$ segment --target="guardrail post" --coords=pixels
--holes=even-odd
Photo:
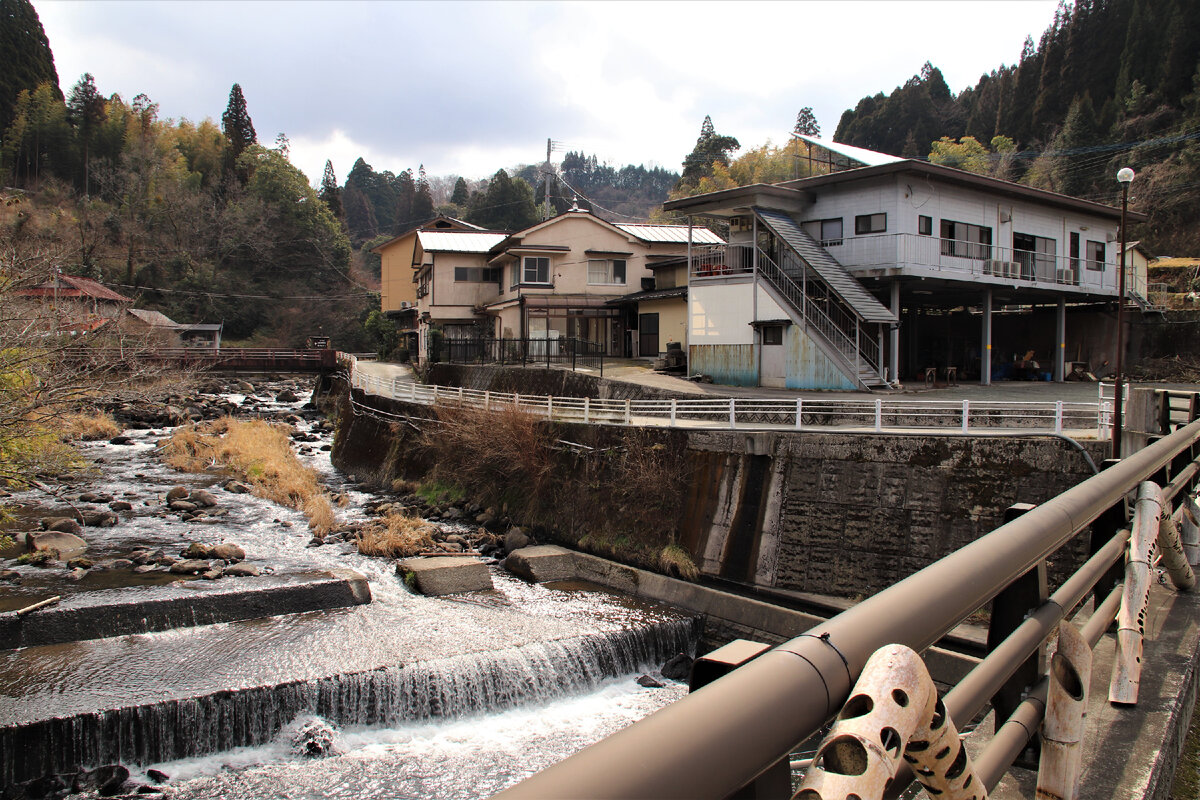
[[[409,384],[410,394],[409,400],[415,403],[416,399],[416,393],[417,387],[415,382]]]
[[[1054,430],[1056,434],[1061,434],[1063,430],[1063,401],[1055,401],[1055,423]]]
[[[876,398],[874,402],[874,428],[875,432],[880,432],[882,428],[882,398]]]
[[[795,429],[800,430],[802,426],[802,419],[803,401],[801,398],[797,398],[796,402],[795,423]]]
[[[520,407],[520,397],[519,393],[515,393],[513,398],[514,410],[519,411]]]
[[[554,408],[553,403],[553,396],[547,396],[547,413],[546,415],[548,420],[553,420],[553,412]]]
[[[490,411],[490,397],[491,393],[490,390],[485,390],[484,397],[484,407],[485,411]]]
[[[393,377],[391,384],[391,387],[389,397],[394,398],[398,398],[398,377]]]
[[[676,426],[677,401],[674,397],[670,401],[670,426],[672,427]]]
[[[590,398],[585,396],[584,398],[583,417],[583,423],[588,424],[590,420]]]
[[[965,434],[968,432],[969,426],[969,400],[964,399],[962,402],[962,411],[961,432]]]
[[[631,400],[627,398],[625,401],[625,424],[630,426],[631,422]]]
[[[729,428],[734,429],[736,424],[735,415],[735,398],[729,398]]]
[[[1041,606],[1049,597],[1045,560],[1043,560],[998,593],[992,600],[987,640],[987,651],[992,652],[1018,627],[1031,612]],[[1020,666],[1012,676],[992,698],[992,705],[995,711],[995,730],[999,730],[1023,699],[1029,688],[1039,681],[1043,673],[1044,645]],[[1040,739],[1035,735],[1015,763],[1030,769],[1036,769],[1040,753]],[[1006,523],[1032,510],[1036,506],[1026,503],[1016,503],[1005,510],[1004,519]]]
[[[436,384],[434,384],[433,389],[433,404],[437,406],[439,399],[439,386]]]

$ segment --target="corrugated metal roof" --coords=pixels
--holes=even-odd
[[[897,323],[895,315],[866,290],[842,265],[810,236],[787,214],[774,210],[755,208],[755,213],[782,239],[847,303],[867,322],[878,323]]]
[[[824,148],[832,152],[867,166],[877,166],[899,162],[906,159],[866,149],[847,145],[828,140],[796,133],[796,137],[810,144]]]
[[[617,227],[629,234],[647,242],[677,243],[684,244],[688,243],[688,227],[684,225],[653,225],[616,223]],[[696,244],[725,244],[724,240],[719,236],[706,228],[700,227],[692,227],[692,241]]]
[[[507,234],[502,233],[455,231],[439,231],[421,231],[417,233],[419,243],[424,251],[475,253],[485,253],[505,239]]]

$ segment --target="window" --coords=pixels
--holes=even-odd
[[[626,261],[622,259],[589,259],[588,264],[588,284],[593,285],[626,285]]]
[[[876,214],[860,215],[855,217],[855,234],[860,235],[885,232],[887,227],[887,217],[886,213],[874,213]]]
[[[527,284],[550,284],[549,261],[549,257],[525,257],[523,260],[523,273],[521,282]]]
[[[764,325],[761,330],[761,340],[763,345],[783,345],[783,325]]]
[[[500,282],[500,269],[472,267],[455,267],[454,272],[454,278],[455,282]]]
[[[1079,266],[1080,250],[1080,245],[1081,241],[1079,232],[1071,232],[1069,235],[1069,248],[1070,270],[1078,270]]]
[[[919,215],[918,220],[918,233],[921,235],[932,236],[933,233],[932,216]]]
[[[1013,232],[1013,242],[1014,260],[1020,265],[1021,277],[1028,280],[1039,279],[1057,281],[1056,264],[1057,243],[1055,239],[1017,232]]]
[[[1087,243],[1087,260],[1086,265],[1089,270],[1103,271],[1105,267],[1106,249],[1106,243],[1088,240]]]
[[[843,231],[842,218],[819,220],[803,223],[803,228],[809,235],[818,240],[820,246],[837,246],[842,244]]]
[[[986,227],[942,219],[941,224],[941,251],[942,255],[984,260],[991,258],[992,231],[991,227]]]

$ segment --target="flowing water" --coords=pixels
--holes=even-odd
[[[494,590],[442,599],[413,596],[396,577],[390,561],[361,556],[345,543],[311,547],[302,515],[251,496],[220,493],[219,517],[192,523],[162,512],[162,497],[171,486],[211,487],[219,474],[182,475],[161,464],[154,445],[165,432],[129,431],[133,445],[87,444],[83,451],[104,470],[84,488],[127,499],[136,507],[115,528],[85,530],[91,559],[121,557],[138,547],[160,547],[174,555],[189,541],[238,543],[247,551],[247,561],[284,576],[349,567],[368,577],[374,601],[369,605],[0,652],[0,784],[82,764],[160,764],[184,797],[459,797],[487,795],[679,697],[678,684],[646,690],[634,681],[678,652],[695,653],[699,621],[671,609],[639,602],[592,587],[528,585],[493,567]],[[20,566],[23,582],[7,592],[9,609],[50,593],[89,592],[153,597],[164,580],[200,587],[206,582],[119,570],[95,571],[76,583],[63,580],[63,571]],[[325,440],[303,448],[302,458],[350,501],[338,512],[346,522],[361,519],[374,496],[351,485],[330,465]],[[315,761],[291,753],[295,726],[314,715],[337,728],[337,755]]]

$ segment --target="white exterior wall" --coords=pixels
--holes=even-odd
[[[754,299],[753,284],[748,275],[746,280],[736,283],[691,283],[688,298],[690,322],[688,341],[690,345],[754,344],[753,329],[749,323],[754,317]]]

